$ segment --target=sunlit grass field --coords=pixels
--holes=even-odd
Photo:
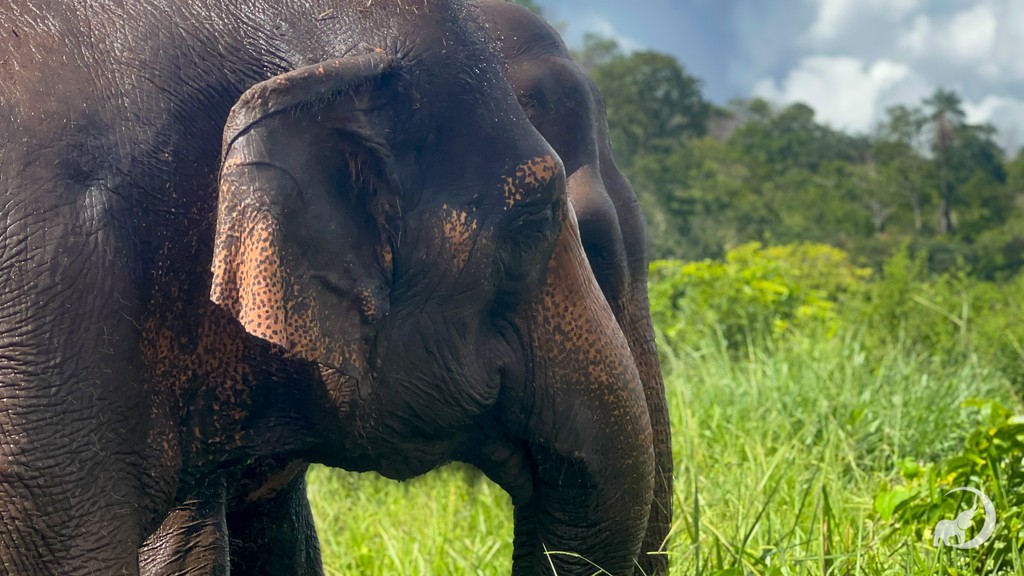
[[[671,574],[986,574],[984,548],[971,551],[941,550],[931,547],[930,532],[900,531],[876,512],[875,500],[881,488],[896,482],[899,463],[935,461],[957,451],[984,415],[964,402],[976,397],[995,400],[1021,414],[1021,403],[1009,381],[976,359],[952,366],[898,345],[886,350],[868,349],[867,340],[852,329],[844,338],[795,338],[783,344],[753,346],[743,355],[725,352],[726,345],[712,337],[696,348],[666,352],[664,370],[672,420],[676,473],[676,496],[672,537],[665,551],[671,558]],[[497,486],[459,467],[449,467],[407,483],[319,468],[311,470],[309,486],[327,574],[393,575],[398,574],[509,574],[512,528],[510,500]],[[1024,573],[1017,559],[1015,573]]]

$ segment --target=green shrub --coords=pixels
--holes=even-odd
[[[875,508],[882,520],[894,522],[895,529],[889,538],[919,543],[932,541],[932,531],[939,520],[953,518],[971,504],[972,496],[948,494],[953,488],[968,487],[980,490],[993,500],[998,521],[990,539],[975,551],[955,551],[937,558],[937,568],[946,568],[946,573],[993,574],[1022,574],[1024,570],[1021,554],[1024,544],[1024,470],[1021,459],[1024,455],[1024,417],[1015,415],[999,402],[975,400],[965,403],[965,408],[979,410],[984,422],[969,433],[961,450],[935,463],[921,463],[910,457],[899,464],[896,479],[883,485],[875,500]],[[977,535],[985,515],[975,515],[972,526],[965,531],[968,538]]]
[[[980,280],[961,264],[938,276],[929,275],[929,255],[920,251],[913,255],[905,245],[883,263],[880,275],[852,263],[849,254],[832,246],[808,243],[770,247],[751,242],[729,251],[724,260],[691,261],[663,260],[652,262],[650,292],[653,317],[668,349],[700,347],[710,338],[723,340],[731,352],[748,351],[751,344],[781,344],[797,338],[815,339],[832,337],[843,331],[865,331],[873,355],[897,346],[928,356],[932,361],[954,366],[976,356],[1024,390],[1024,274],[999,283]]]
[[[862,324],[867,327],[873,341],[879,349],[900,344],[928,355],[938,362],[957,364],[975,356],[1010,379],[1019,389],[1024,388],[1024,275],[999,283],[979,280],[961,265],[936,277],[928,277],[927,255],[920,253],[912,257],[905,248],[896,252],[883,266],[882,274],[872,280],[862,294],[864,298],[851,302],[839,312],[846,324]]]
[[[749,243],[729,251],[724,261],[706,261],[687,263],[676,260],[654,261],[651,266],[651,302],[653,318],[671,346],[691,346],[711,335],[722,335],[731,349],[739,349],[754,341],[777,340],[795,331],[811,331],[817,334],[833,334],[837,328],[836,305],[841,298],[864,289],[864,281],[872,271],[854,266],[845,252],[832,246],[817,244],[797,244],[766,248],[757,243]]]

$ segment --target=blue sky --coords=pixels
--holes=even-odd
[[[869,132],[891,104],[917,103],[939,86],[956,89],[963,98],[970,122],[991,122],[999,129],[1001,142],[1012,149],[1024,144],[1024,0],[630,0],[539,0],[549,20],[562,24],[567,43],[577,46],[586,30],[614,37],[627,49],[653,49],[676,55],[689,72],[703,79],[706,96],[721,104],[734,97],[761,96],[780,104],[803,101],[815,108],[821,121],[852,132]]]

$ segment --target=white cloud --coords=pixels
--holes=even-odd
[[[809,32],[809,37],[817,39],[829,39],[839,36],[849,24],[856,22],[862,19],[881,18],[889,21],[898,22],[921,6],[921,0],[816,0],[818,7],[817,16]]]
[[[942,36],[950,56],[962,64],[980,63],[989,58],[996,41],[997,22],[993,7],[989,4],[979,4],[971,8],[955,14],[949,22],[948,28]]]
[[[595,33],[601,36],[615,40],[622,49],[627,52],[631,52],[645,49],[643,44],[632,38],[618,33],[610,20],[602,16],[592,14],[583,19],[582,24],[582,28],[587,31]]]
[[[861,131],[880,118],[884,109],[895,104],[918,105],[938,87],[955,90],[969,107],[971,121],[989,121],[999,129],[1001,139],[1014,146],[1024,142],[1024,0],[948,0],[944,2],[917,0],[802,0],[811,16],[801,36],[792,45],[801,48],[790,62],[774,62],[772,67],[761,67],[755,92],[779,102],[804,101],[816,108],[820,117],[836,126]],[[769,72],[776,81],[763,80]]]
[[[1024,100],[1016,99],[1003,96],[996,96],[990,95],[976,102],[964,101],[964,109],[967,121],[973,124],[990,123],[998,127],[1000,144],[1006,149],[1012,151],[1024,144]]]
[[[1024,19],[1024,3],[1017,0],[1008,0],[999,6],[997,13],[997,27],[991,53],[989,54],[990,66],[994,68],[988,75],[997,79],[1016,81],[1024,80]]]
[[[814,108],[820,120],[839,128],[855,131],[866,131],[872,127],[882,112],[883,95],[905,81],[912,80],[912,71],[907,65],[881,58],[868,66],[860,59],[849,56],[811,56],[802,60],[796,69],[790,71],[780,85],[771,79],[761,79],[754,88],[755,95],[780,103],[804,102]]]
[[[946,67],[955,69],[959,72],[966,68],[991,75],[997,73],[998,62],[994,53],[1000,25],[994,5],[990,3],[981,3],[953,14],[942,15],[937,22],[927,14],[918,14],[907,24],[895,31],[895,46],[908,58],[926,64],[941,61]]]
[[[818,14],[816,19],[810,30],[810,35],[817,38],[829,38],[836,35],[843,20],[847,15],[855,3],[851,0],[820,0]]]
[[[951,84],[951,80],[974,74],[995,78],[1009,70],[1024,69],[1024,60],[1020,56],[1024,47],[1024,3],[1020,0],[964,0],[942,3],[919,0],[805,0],[813,3],[815,19],[799,40],[807,53],[848,54],[871,61],[882,58],[904,61],[927,76],[936,75],[938,84]]]
[[[926,15],[922,14],[915,17],[909,27],[902,34],[898,41],[899,47],[908,51],[913,55],[918,56],[924,53],[927,48],[932,29],[930,18]]]

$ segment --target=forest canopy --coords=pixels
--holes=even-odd
[[[1010,155],[998,145],[996,127],[968,123],[961,98],[956,92],[941,88],[918,103],[891,107],[871,133],[852,135],[819,122],[813,109],[802,102],[780,107],[756,97],[715,105],[702,94],[702,82],[673,56],[653,51],[624,51],[611,39],[588,34],[574,55],[590,72],[605,99],[615,158],[636,189],[648,221],[652,258],[720,259],[729,249],[754,241],[767,246],[809,241],[830,244],[848,251],[858,263],[876,267],[905,245],[912,253],[924,255],[931,271],[966,270],[986,280],[1010,278],[1024,266],[1024,153]],[[518,2],[540,13],[535,1],[522,0]]]

